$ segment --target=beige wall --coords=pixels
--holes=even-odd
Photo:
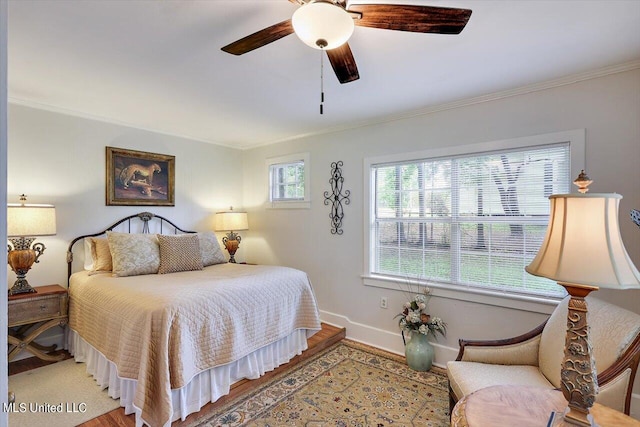
[[[48,247],[27,277],[32,286],[59,283],[66,287],[66,249],[70,241],[79,235],[100,231],[122,217],[144,211],[156,213],[174,221],[179,227],[200,231],[213,229],[213,214],[232,205],[239,206],[242,201],[241,171],[242,151],[126,127],[17,105],[10,104],[9,111],[8,158],[8,202],[17,202],[20,194],[25,193],[31,203],[51,203],[56,206],[57,222],[57,236],[38,238]],[[105,146],[110,146],[171,155],[175,155],[175,207],[105,206]],[[13,283],[15,276],[10,272],[9,282]]]
[[[249,150],[244,156],[244,205],[250,211],[251,229],[241,248],[251,262],[291,265],[307,271],[314,285],[324,316],[347,326],[349,335],[397,351],[402,345],[394,316],[405,300],[402,292],[363,286],[363,251],[364,190],[363,159],[367,157],[515,138],[576,129],[586,129],[586,169],[594,182],[591,192],[616,192],[625,196],[620,205],[622,235],[629,253],[636,265],[640,265],[640,230],[629,220],[629,210],[640,206],[640,71],[638,69],[563,86],[349,131],[338,132]],[[441,316],[448,324],[448,336],[436,350],[436,363],[442,364],[456,355],[458,338],[492,339],[514,336],[537,326],[547,315],[446,298],[432,298],[430,306],[433,314]],[[265,158],[309,151],[311,156],[311,209],[287,210],[266,209],[264,203],[267,197]],[[330,163],[338,160],[344,161],[344,188],[351,190],[351,204],[345,207],[344,235],[330,235],[329,208],[323,204],[323,192],[329,190]],[[640,291],[599,291],[598,296],[640,313]],[[388,297],[389,309],[379,308],[379,301],[382,296]],[[640,393],[637,380],[635,392]]]

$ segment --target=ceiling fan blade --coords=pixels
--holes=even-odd
[[[356,63],[348,43],[345,43],[337,48],[325,51],[327,54],[333,69],[338,79],[342,84],[354,81],[359,79],[359,75]]]
[[[289,19],[256,32],[221,48],[225,52],[236,55],[241,55],[268,44],[294,33],[293,27],[290,19]]]
[[[366,27],[424,33],[459,34],[464,28],[470,18],[472,11],[468,9],[451,8],[427,6],[384,4],[354,4],[349,7],[347,11],[362,13],[362,18],[354,20],[355,25]]]

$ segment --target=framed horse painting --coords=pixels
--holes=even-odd
[[[174,184],[175,180],[175,156],[109,147],[106,147],[106,205],[149,206],[175,206]]]

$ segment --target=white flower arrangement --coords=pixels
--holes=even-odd
[[[399,327],[404,332],[415,332],[426,335],[431,335],[437,339],[436,333],[440,333],[442,336],[446,336],[446,324],[440,317],[431,316],[425,312],[431,293],[430,289],[425,287],[423,293],[414,295],[411,300],[405,303],[403,311],[394,317],[399,317]]]

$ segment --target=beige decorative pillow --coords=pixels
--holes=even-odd
[[[199,240],[200,247],[203,266],[206,266],[223,263],[227,262],[216,236],[213,231],[197,233]]]
[[[107,238],[90,238],[91,254],[93,261],[92,271],[112,271],[112,257]]]
[[[154,274],[158,272],[160,261],[160,256],[157,236],[153,234],[133,234],[113,232],[107,232],[107,237],[112,257],[113,274],[116,276],[129,276],[149,274]]]
[[[160,263],[158,273],[161,274],[184,271],[202,270],[203,266],[198,236],[194,234],[174,235],[159,235],[157,237],[159,245],[160,257]]]

